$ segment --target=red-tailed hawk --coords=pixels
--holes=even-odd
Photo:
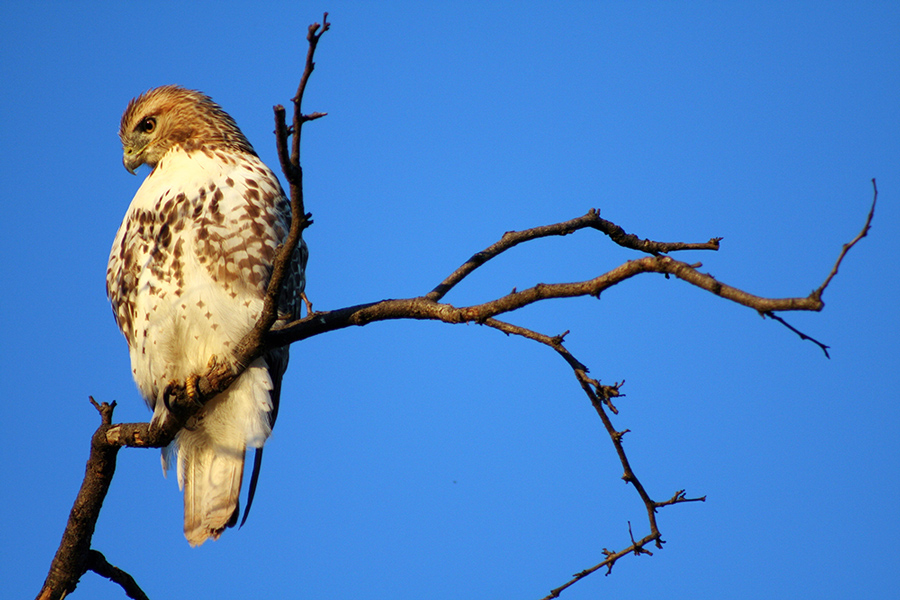
[[[232,349],[254,325],[260,313],[278,245],[288,236],[292,210],[274,173],[263,164],[232,118],[205,94],[175,86],[164,86],[147,92],[131,101],[122,117],[119,134],[124,150],[124,166],[131,172],[144,163],[153,168],[133,198],[112,247],[107,270],[107,289],[117,324],[127,340],[134,379],[158,423],[168,411],[161,397],[168,384],[205,371],[211,359],[228,360]],[[163,469],[168,469],[175,450],[179,485],[184,489],[184,534],[194,547],[236,523],[246,447],[257,448],[247,507],[252,500],[264,445],[277,415],[281,382],[288,360],[287,347],[258,358],[226,391],[211,400],[163,453]],[[302,241],[296,252],[279,303],[279,319],[298,318],[307,252]]]

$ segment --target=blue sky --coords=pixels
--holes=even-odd
[[[681,254],[725,282],[762,296],[804,296],[822,282],[841,248],[862,226],[876,176],[881,193],[872,233],[852,251],[828,291],[821,314],[785,314],[789,322],[831,346],[832,359],[775,323],[672,279],[644,274],[602,295],[529,307],[509,319],[554,335],[570,328],[569,349],[606,383],[626,379],[618,418],[633,467],[652,496],[663,500],[682,488],[709,501],[660,511],[665,550],[620,561],[609,578],[596,574],[564,593],[566,599],[622,596],[817,598],[885,597],[897,592],[900,464],[896,240],[900,231],[900,7],[895,3],[665,3],[659,2],[449,3],[162,3],[8,4],[0,21],[0,163],[5,199],[1,227],[0,370],[6,391],[1,542],[14,556],[0,563],[0,580],[8,597],[34,596],[42,583],[81,479],[96,415],[86,398],[119,402],[118,421],[149,418],[130,377],[127,352],[104,295],[105,264],[115,231],[141,179],[124,171],[115,130],[128,99],[149,88],[173,82],[207,92],[233,115],[265,161],[275,166],[271,105],[288,102],[299,79],[307,25],[329,10],[334,28],[322,39],[305,109],[330,113],[303,133],[307,207],[313,214],[307,290],[317,309],[424,294],[469,256],[511,230],[571,219],[593,208],[638,236],[671,242],[724,238],[720,252]],[[174,480],[161,477],[157,452],[124,450],[93,544],[138,580],[150,597],[537,598],[629,542],[627,522],[645,535],[644,508],[621,474],[612,446],[566,365],[545,348],[480,327],[397,321],[337,332],[294,346],[280,414],[248,526],[195,550],[181,536],[181,497]],[[445,299],[458,306],[539,283],[588,279],[636,256],[589,232],[519,247],[478,272]],[[73,598],[123,598],[119,588],[88,573]]]

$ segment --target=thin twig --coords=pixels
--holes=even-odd
[[[561,592],[579,581],[589,575],[604,567],[607,568],[606,576],[610,574],[616,561],[624,556],[635,553],[638,549],[658,539],[654,535],[649,535],[635,542],[630,546],[619,551],[610,551],[604,548],[603,551],[607,558],[598,564],[573,575],[572,579],[560,586],[554,589],[546,596],[541,600],[551,600],[560,596]]]
[[[609,575],[616,560],[630,553],[653,555],[645,546],[652,541],[658,548],[662,548],[663,541],[657,524],[656,513],[658,508],[685,502],[705,501],[706,497],[687,499],[683,490],[679,490],[673,497],[665,501],[653,501],[632,468],[624,450],[622,438],[626,431],[617,431],[605,411],[604,405],[617,413],[609,398],[619,396],[619,385],[605,386],[587,376],[588,369],[565,348],[563,341],[565,334],[553,337],[494,319],[487,319],[484,324],[500,330],[509,335],[518,335],[550,347],[560,354],[572,368],[575,376],[600,417],[616,450],[624,471],[622,479],[634,486],[646,509],[651,533],[639,542],[634,539],[631,522],[628,522],[628,530],[632,545],[618,553],[604,551],[606,559],[594,567],[585,570],[575,575],[573,579],[552,591],[546,598],[556,598],[566,588],[605,565]]]
[[[873,197],[871,206],[866,220],[862,229],[853,240],[843,245],[842,250],[831,271],[821,286],[815,292],[819,297],[827,287],[838,272],[840,265],[850,249],[859,241],[868,234],[873,218],[878,196],[878,191],[875,177],[871,180],[873,188]]]
[[[669,500],[653,503],[656,508],[672,505],[679,503],[692,502],[706,502],[706,495],[695,498],[687,498],[685,494],[685,490],[678,490]]]
[[[309,26],[307,36],[308,47],[304,70],[296,93],[292,100],[294,107],[292,132],[294,136],[292,140],[291,162],[298,167],[300,163],[300,134],[303,123],[323,115],[325,113],[313,113],[317,116],[304,116],[301,110],[301,105],[308,81],[315,68],[314,57],[319,40],[324,33],[329,30],[331,24],[327,21],[328,13],[324,12],[323,21],[319,32],[320,25],[316,22]],[[304,214],[302,206],[296,214]]]
[[[795,328],[789,324],[782,318],[770,311],[763,313],[763,315],[780,323],[791,331],[798,335],[801,339],[810,341],[820,347],[824,353],[826,357],[830,359],[830,355],[828,351],[830,347]]]

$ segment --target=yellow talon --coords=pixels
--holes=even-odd
[[[200,393],[198,386],[199,376],[195,374],[192,374],[187,377],[185,384],[185,391],[189,399],[193,403],[199,403]]]

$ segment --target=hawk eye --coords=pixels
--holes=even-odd
[[[155,129],[156,125],[156,119],[153,117],[146,117],[137,125],[136,129],[144,133],[150,133]]]

